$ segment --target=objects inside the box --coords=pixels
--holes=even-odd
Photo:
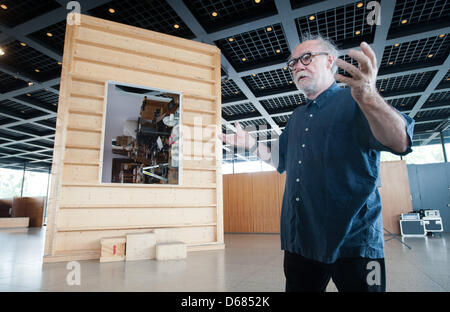
[[[157,90],[148,90],[130,87],[120,88],[128,93],[135,90],[141,94],[133,94],[134,98],[140,98],[141,104],[138,111],[136,111],[135,119],[129,117],[121,122],[120,128],[124,132],[112,138],[112,145],[104,147],[110,149],[113,155],[111,170],[111,182],[118,183],[163,184],[178,184],[180,127],[180,95],[175,93]],[[114,116],[116,120],[120,120],[122,116]],[[125,107],[126,101],[122,102]]]

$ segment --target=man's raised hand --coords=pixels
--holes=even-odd
[[[366,42],[362,42],[360,46],[362,51],[351,50],[346,54],[358,62],[359,68],[341,59],[336,59],[336,65],[349,73],[353,77],[346,77],[339,74],[335,74],[335,79],[346,84],[350,87],[353,98],[360,104],[363,104],[369,102],[371,97],[377,94],[376,87],[376,79],[378,70],[376,56],[374,52]]]

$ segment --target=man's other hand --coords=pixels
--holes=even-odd
[[[255,143],[256,145],[256,139],[249,134],[249,133],[242,129],[242,128],[238,122],[235,122],[236,133],[230,134],[219,133],[219,138],[226,144],[228,144],[234,147],[249,149],[254,146]]]

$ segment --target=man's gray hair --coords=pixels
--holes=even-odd
[[[323,37],[322,35],[318,34],[304,33],[301,38],[301,42],[309,41],[311,40],[315,40],[319,41],[323,49],[324,49],[332,55],[334,56],[334,58],[335,62],[340,55],[340,54],[336,45],[333,41],[333,40],[327,37]],[[338,68],[334,61],[332,68],[331,69],[331,70],[334,75],[337,71]]]

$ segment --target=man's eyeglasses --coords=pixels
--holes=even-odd
[[[287,63],[288,67],[292,70],[295,68],[299,60],[300,60],[301,63],[306,66],[310,64],[311,63],[314,56],[319,55],[327,55],[330,53],[324,52],[308,52],[301,55],[297,58],[290,59]]]

